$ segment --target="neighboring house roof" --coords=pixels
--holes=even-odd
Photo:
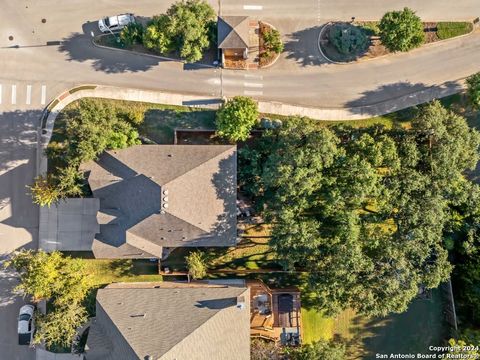
[[[139,145],[125,149],[104,152],[96,162],[92,161],[82,166],[83,170],[87,171],[89,183],[95,197],[100,199],[100,211],[97,216],[100,227],[100,232],[93,242],[92,249],[96,258],[119,258],[162,257],[163,247],[204,246],[234,246],[236,241],[236,147],[231,145]]]
[[[248,16],[225,16],[218,18],[217,30],[218,36],[218,48],[223,49],[243,49],[249,47],[249,23]]]
[[[131,288],[125,283],[126,288],[110,288],[100,289],[97,294],[96,317],[91,326],[87,340],[86,359],[91,360],[145,359],[164,360],[217,360],[231,359],[246,360],[250,358],[250,329],[249,290],[244,287],[214,286],[167,286],[160,284],[155,288]]]
[[[97,221],[97,213],[99,209],[99,200],[94,198],[66,198],[49,207],[40,207],[40,214],[39,239],[39,247],[46,252],[55,250],[64,251],[91,251],[92,244],[95,234],[99,232],[99,225]]]

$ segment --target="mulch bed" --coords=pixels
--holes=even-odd
[[[271,54],[267,55],[265,51],[265,49],[263,37],[263,33],[269,31],[273,28],[272,27],[262,22],[259,22],[260,31],[259,38],[260,46],[259,65],[260,67],[264,67],[269,65],[277,58],[278,54],[272,52]]]

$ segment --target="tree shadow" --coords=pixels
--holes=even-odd
[[[100,34],[96,22],[88,22],[82,25],[83,33],[74,33],[67,38],[62,39],[62,43],[59,47],[59,51],[67,54],[69,61],[77,61],[79,62],[92,61],[92,66],[95,70],[110,73],[139,72],[146,71],[163,61],[162,59],[130,53],[96,47],[92,42],[92,35],[96,36]]]
[[[31,248],[37,248],[36,240],[38,233],[38,206],[33,204],[27,186],[31,185],[36,174],[36,154],[37,128],[41,114],[41,110],[31,110],[27,111],[17,111],[0,113],[0,131],[2,139],[0,147],[0,253],[7,254],[12,248],[21,246]],[[21,243],[18,235],[22,232],[29,233],[35,241],[28,243]]]
[[[361,96],[345,104],[352,114],[358,114],[372,116],[377,116],[394,112],[401,110],[447,96],[454,94],[462,90],[461,83],[454,81],[450,81],[440,85],[428,85],[421,83],[413,83],[405,81],[395,83],[382,85],[374,89],[363,92]]]
[[[316,66],[329,63],[321,55],[318,49],[318,38],[321,28],[320,26],[317,26],[294,32],[288,35],[288,39],[285,45],[286,58],[294,61],[299,65],[306,67],[307,66]]]

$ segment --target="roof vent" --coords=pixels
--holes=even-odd
[[[163,201],[168,202],[168,196],[164,196],[163,199]]]
[[[163,208],[168,208],[168,203],[165,203],[161,206],[163,206]]]
[[[164,192],[163,193],[164,195],[168,195],[168,190],[166,189],[162,191]]]
[[[161,209],[160,214],[165,214],[165,212],[166,211],[162,210]]]
[[[144,314],[133,314],[129,316],[132,318],[141,318],[139,317],[144,318],[146,317],[146,313],[142,313]]]
[[[245,296],[238,296],[237,298],[236,307],[241,310],[245,309],[246,306],[245,301]]]

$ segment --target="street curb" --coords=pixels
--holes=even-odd
[[[354,60],[349,62],[341,62],[335,61],[331,59],[322,51],[320,43],[323,32],[328,26],[335,23],[331,21],[323,25],[318,36],[317,41],[317,47],[320,53],[324,58],[328,62],[332,64],[339,65],[350,65],[363,63],[367,61],[371,61],[385,58],[406,53],[410,54],[417,51],[430,47],[442,45],[445,43],[467,37],[472,35],[476,32],[478,27],[472,22],[473,26],[471,31],[469,33],[457,36],[450,38],[429,43],[423,45],[417,48],[411,50],[407,52],[394,52],[379,56],[375,57]]]
[[[217,68],[216,66],[204,64],[194,63],[188,63],[184,60],[167,57],[147,53],[143,53],[132,50],[122,49],[106,46],[98,44],[95,41],[96,38],[109,35],[110,34],[103,34],[96,37],[92,38],[92,43],[95,47],[110,50],[136,55],[139,56],[144,56],[161,60],[166,61],[175,62],[194,65],[199,67],[210,68]]]

